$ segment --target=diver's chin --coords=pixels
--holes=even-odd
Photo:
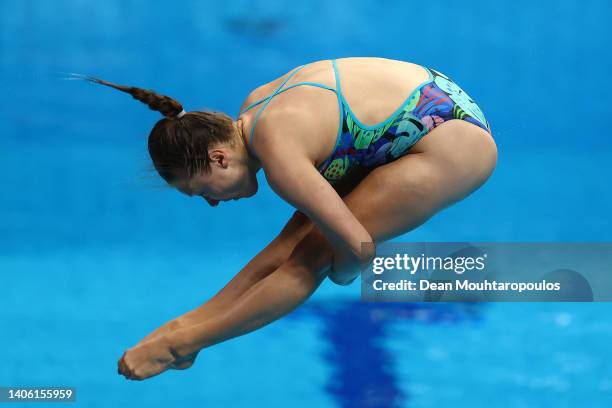
[[[247,197],[251,197],[255,195],[257,193],[258,189],[258,184],[256,180],[251,190],[244,196]]]

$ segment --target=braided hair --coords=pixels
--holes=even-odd
[[[149,135],[148,142],[148,150],[156,170],[167,183],[171,184],[180,178],[189,178],[201,171],[210,171],[210,160],[208,154],[209,148],[218,144],[234,144],[234,134],[233,119],[223,112],[205,111],[194,111],[181,114],[183,110],[182,104],[170,97],[156,93],[155,91],[129,86],[120,85],[89,76],[82,78],[129,94],[134,98],[144,103],[152,110],[160,112],[164,117],[155,124]]]
[[[135,99],[147,104],[151,110],[158,111],[166,117],[176,117],[183,109],[182,105],[177,101],[170,97],[164,95],[160,95],[151,90],[147,90],[135,87],[120,85],[116,84],[90,76],[85,78],[92,82],[108,86],[129,94]]]

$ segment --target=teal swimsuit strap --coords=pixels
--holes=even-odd
[[[337,93],[341,110],[341,119],[342,121],[344,111],[344,107],[346,107],[347,114],[353,117],[355,117],[353,113],[343,95],[341,90],[341,86],[339,72],[335,58],[332,62],[335,74]],[[340,134],[341,130],[340,128],[339,132]]]
[[[253,122],[250,133],[249,138],[249,143],[252,147],[252,140],[255,126],[261,114],[265,108],[269,103],[273,97],[279,93],[283,87],[289,80],[295,74],[306,65],[302,65],[297,68],[290,74],[287,77],[275,91],[265,99],[266,101],[258,111]]]
[[[272,94],[255,102],[252,103],[243,110],[240,114],[244,113],[260,103],[265,102],[256,114],[250,132],[249,139],[249,143],[252,147],[252,142],[255,126],[261,114],[272,98],[278,94],[300,85],[306,85],[313,86],[329,90],[335,92],[337,95],[339,110],[340,111],[339,120],[338,132],[336,140],[336,146],[338,143],[342,130],[344,110],[339,89],[339,76],[335,58],[332,61],[335,77],[336,89],[330,87],[326,85],[319,83],[307,81],[293,84],[283,89],[283,87],[295,73],[306,65],[300,66],[293,71]]]
[[[337,66],[336,59],[332,59],[333,70],[334,70],[336,88],[338,96],[343,100],[344,98],[341,91],[341,86],[340,82],[339,71]]]
[[[335,80],[335,84],[338,103],[339,109],[339,122],[335,145],[332,150],[332,152],[335,152],[341,139],[342,132],[343,128],[344,117],[343,96],[341,90],[339,73],[336,61],[336,59],[331,59],[334,72]],[[319,170],[326,166],[333,155],[333,154],[327,158],[319,168]]]
[[[294,87],[302,85],[308,85],[322,88],[327,89],[331,91],[336,92],[336,90],[335,89],[323,84],[313,82],[306,81],[298,83],[289,86],[283,89],[276,94],[279,94],[288,90]],[[247,111],[253,107],[268,99],[270,97],[264,97],[255,102],[251,104],[240,113],[243,113]]]
[[[345,106],[347,112],[347,116],[351,116],[353,122],[359,127],[364,130],[377,130],[385,126],[397,116],[410,102],[412,98],[421,87],[428,83],[433,81],[434,78],[432,73],[429,68],[425,67],[429,78],[417,86],[413,91],[395,111],[385,120],[379,123],[369,126],[362,123],[356,116],[351,109],[348,103],[342,94],[341,89],[339,75],[335,60],[332,60],[336,76],[336,85],[338,97],[341,101],[341,105]]]

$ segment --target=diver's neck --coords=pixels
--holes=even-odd
[[[242,143],[244,154],[246,159],[247,165],[251,172],[255,174],[260,170],[262,166],[260,161],[251,151],[252,147],[248,146],[247,137],[247,133],[245,130],[246,127],[243,118],[238,118],[235,123],[239,139]]]

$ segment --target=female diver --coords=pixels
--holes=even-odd
[[[444,208],[462,199],[480,187],[490,176],[496,164],[497,150],[490,127],[481,110],[468,95],[449,78],[437,70],[402,61],[361,57],[317,61],[299,67],[251,92],[244,102],[236,120],[223,113],[203,111],[185,112],[177,101],[144,89],[117,85],[91,77],[87,79],[128,93],[166,116],[155,124],[148,139],[148,148],[155,168],[166,182],[186,195],[203,197],[212,207],[221,202],[254,196],[258,188],[256,173],[262,169],[271,188],[297,210],[275,239],[259,253],[221,290],[203,305],[163,325],[124,353],[118,363],[118,371],[128,379],[143,380],[171,368],[182,369],[190,367],[201,349],[260,328],[283,316],[304,302],[317,288],[326,276],[339,285],[350,284],[374,255],[375,243],[390,239],[413,229]]]

